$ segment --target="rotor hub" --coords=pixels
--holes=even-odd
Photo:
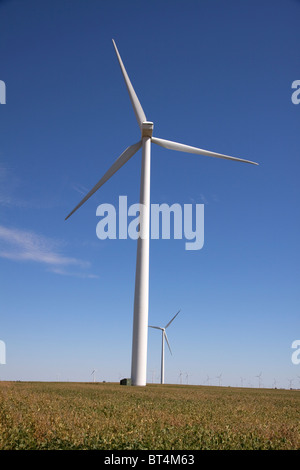
[[[145,137],[150,137],[151,139],[153,132],[153,128],[154,126],[153,122],[150,122],[146,121],[142,123],[142,128],[141,126],[142,134],[142,138]]]

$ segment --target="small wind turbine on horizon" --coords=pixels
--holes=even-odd
[[[149,300],[149,257],[150,201],[150,165],[151,143],[158,145],[167,149],[241,162],[251,163],[257,165],[257,163],[247,160],[205,150],[179,143],[155,137],[153,137],[153,122],[148,121],[129,78],[114,40],[113,41],[114,47],[134,111],[138,123],[141,131],[141,137],[138,142],[130,146],[121,154],[104,175],[69,214],[66,218],[67,219],[78,209],[104,184],[142,147],[142,160],[140,190],[140,204],[142,204],[144,210],[140,212],[140,235],[137,242],[136,273],[135,282],[134,309],[132,345],[132,351],[131,374],[132,385],[139,386],[146,386],[147,360],[148,318]]]
[[[258,378],[258,383],[260,389],[261,386],[261,380],[262,372],[259,372],[261,373],[257,375],[256,378]]]
[[[153,369],[149,372],[151,372],[152,382],[153,383],[154,383],[155,377],[155,369]]]
[[[164,384],[164,348],[165,340],[167,344],[170,352],[172,356],[171,346],[170,348],[170,346],[167,335],[165,330],[167,329],[180,312],[180,309],[166,325],[165,327],[153,326],[149,325],[149,329],[150,328],[158,329],[162,331],[162,341],[161,360],[161,384]]]
[[[182,384],[182,371],[179,371],[179,383]]]
[[[186,372],[186,384],[189,385],[189,377],[192,375],[188,372]]]
[[[288,379],[289,384],[289,388],[292,389],[294,379]]]
[[[91,374],[93,377],[93,382],[95,382],[95,374],[96,370],[94,368]]]

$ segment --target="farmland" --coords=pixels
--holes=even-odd
[[[262,389],[176,385],[164,385],[150,384],[144,387],[121,386],[115,383],[102,383],[0,382],[0,450],[74,449],[139,450],[165,450],[230,449],[234,450],[245,449],[281,449],[285,450],[300,449],[300,391],[290,390]]]

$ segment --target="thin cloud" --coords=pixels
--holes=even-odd
[[[84,196],[90,191],[86,188],[86,187],[79,184],[73,184],[72,188],[81,195]]]
[[[15,189],[19,186],[19,181],[17,177],[13,175],[10,169],[5,166],[0,162],[0,205],[4,207],[26,207],[27,203],[20,199],[19,199],[14,196]]]
[[[22,185],[22,181],[16,174],[12,169],[6,166],[0,162],[0,206],[7,208],[21,208],[25,209],[37,206],[32,201],[28,201],[21,197],[16,196],[16,193],[19,192]]]
[[[61,243],[30,231],[28,231],[12,228],[8,228],[0,225],[0,257],[3,258],[23,262],[35,262],[43,264],[51,271],[58,274],[65,275],[85,277],[97,277],[83,272],[68,272],[65,268],[72,266],[78,269],[83,270],[90,268],[90,263],[86,261],[72,257],[68,257],[60,253],[59,250]]]
[[[37,199],[32,198],[28,199],[23,197],[24,191],[26,192],[29,183],[18,176],[18,173],[11,168],[0,162],[0,206],[9,209],[51,209],[60,206],[62,202],[60,196],[63,186],[56,188],[55,193],[42,199],[41,194]],[[64,184],[64,182],[60,184]]]
[[[53,267],[55,268],[51,268],[51,272],[53,272],[60,275],[66,276],[70,276],[79,278],[84,279],[97,279],[100,277],[98,276],[93,274],[81,272],[77,272],[71,271],[61,268]]]

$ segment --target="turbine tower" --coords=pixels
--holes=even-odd
[[[93,382],[95,382],[95,374],[96,370],[94,368],[91,374],[92,376],[93,374]]]
[[[179,383],[182,384],[182,371],[179,371]]]
[[[142,157],[140,191],[140,202],[143,206],[143,210],[140,215],[140,235],[137,242],[137,249],[134,306],[132,348],[131,381],[132,385],[141,386],[146,386],[147,349],[148,327],[149,285],[149,238],[150,216],[150,164],[151,142],[165,148],[184,152],[242,162],[257,164],[251,161],[205,150],[159,138],[153,136],[153,122],[148,121],[129,78],[114,40],[113,41],[114,47],[133,108],[141,133],[141,137],[138,142],[130,146],[122,153],[98,182],[86,195],[70,213],[66,218],[67,219],[80,207],[106,182],[142,147]]]
[[[260,389],[261,386],[261,380],[262,372],[259,372],[261,373],[257,375],[256,378],[258,378],[258,383]]]
[[[291,391],[293,384],[293,379],[288,379],[289,383],[289,387]]]
[[[164,384],[164,346],[165,340],[167,344],[171,354],[173,354],[172,353],[169,342],[167,336],[166,331],[165,331],[170,325],[179,313],[181,311],[179,310],[170,321],[169,321],[165,327],[153,326],[149,325],[150,328],[158,329],[162,331],[162,342],[161,361],[161,384]]]

